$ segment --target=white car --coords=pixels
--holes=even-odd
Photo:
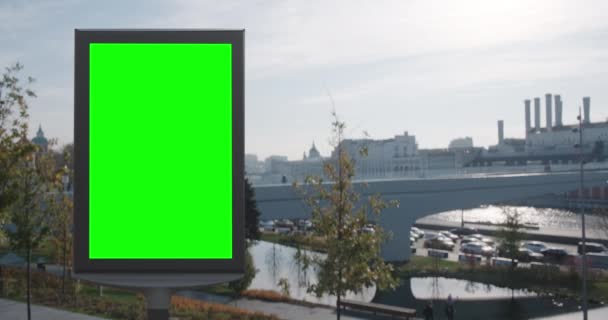
[[[460,250],[464,253],[467,253],[488,256],[493,256],[495,253],[495,249],[483,243],[479,242],[470,242],[461,246]]]
[[[487,237],[483,237],[480,241],[490,246],[494,246],[495,245],[495,241],[492,239]]]
[[[457,241],[459,238],[458,236],[454,234],[449,231],[441,231],[440,230],[439,235],[449,238],[453,241]]]
[[[475,234],[470,235],[470,237],[476,238],[480,240],[484,237],[482,234],[477,233]]]
[[[411,231],[409,232],[412,232],[416,234],[417,236],[417,238],[423,238],[425,234],[425,232],[420,229],[416,227],[411,227]]]
[[[374,234],[375,233],[375,229],[373,227],[369,226],[366,226],[361,229],[361,232],[370,234]]]
[[[522,247],[530,250],[534,252],[539,253],[543,250],[547,248],[547,247],[544,243],[537,241],[527,241],[529,242],[525,242],[520,246]]]

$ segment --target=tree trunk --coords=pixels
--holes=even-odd
[[[65,286],[66,278],[67,258],[67,233],[65,227],[64,229],[64,234],[63,241],[64,239],[63,252],[63,265],[62,284],[62,300],[65,300]]]
[[[26,292],[27,296],[26,298],[27,302],[27,320],[31,320],[31,250],[29,244],[27,247],[27,294]]]
[[[341,314],[341,305],[340,307],[341,299],[341,293],[338,293],[337,298],[337,304],[336,302],[337,310],[337,319],[340,320]]]
[[[338,183],[339,193],[338,218],[338,248],[342,249],[341,248],[342,232],[342,217],[344,205],[343,201],[344,185],[342,173],[342,165],[343,158],[341,142],[341,131],[338,134]],[[337,307],[337,320],[340,320],[341,314],[341,298],[342,290],[341,292],[342,272],[342,258],[341,253],[338,253],[338,282],[337,299],[336,303]]]

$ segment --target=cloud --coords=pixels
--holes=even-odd
[[[389,137],[406,130],[415,135],[427,146],[445,146],[453,136],[473,135],[476,143],[494,143],[495,120],[499,116],[507,121],[506,131],[520,124],[520,103],[524,98],[553,90],[563,93],[565,103],[576,103],[582,94],[593,95],[594,106],[608,103],[600,85],[608,80],[608,41],[608,1],[495,1],[473,0],[451,1],[294,1],[148,0],[124,1],[120,0],[92,1],[65,0],[51,1],[12,1],[0,2],[0,43],[4,44],[0,57],[0,66],[19,60],[27,66],[25,71],[38,79],[36,87],[40,97],[32,103],[32,122],[41,121],[49,136],[57,136],[63,141],[72,140],[73,28],[246,28],[247,150],[265,155],[282,152],[298,158],[314,138],[322,150],[329,150],[324,138],[329,134],[327,119],[332,106],[326,94],[329,88],[339,110],[354,129],[360,127],[379,137]],[[593,108],[599,118],[608,115],[600,108]],[[474,120],[468,118],[467,113],[477,114]]]

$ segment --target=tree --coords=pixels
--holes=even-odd
[[[260,212],[257,207],[257,203],[255,199],[255,193],[250,182],[245,177],[245,236],[248,241],[245,259],[245,270],[243,278],[233,281],[228,284],[235,292],[239,293],[247,289],[253,280],[257,271],[256,271],[252,256],[249,251],[249,241],[260,239],[259,220]]]
[[[383,261],[380,253],[382,243],[389,238],[380,226],[376,225],[373,232],[364,232],[363,229],[369,225],[370,215],[377,218],[382,210],[390,206],[398,206],[397,202],[385,202],[379,194],[370,196],[364,201],[360,201],[361,195],[353,189],[352,179],[355,175],[354,163],[342,144],[345,126],[334,112],[332,125],[333,137],[332,143],[337,150],[331,160],[325,162],[323,166],[324,177],[330,183],[324,183],[323,177],[316,176],[308,177],[303,185],[294,184],[295,189],[303,196],[305,203],[311,208],[311,218],[315,234],[326,240],[327,256],[317,255],[306,257],[317,272],[317,283],[309,284],[308,291],[319,297],[326,293],[336,296],[337,320],[341,316],[340,301],[347,291],[358,293],[365,287],[369,287],[375,284],[379,289],[394,288],[397,282],[392,274],[392,265]],[[362,154],[367,150],[361,150]]]
[[[525,234],[522,230],[523,228],[523,224],[521,220],[521,213],[516,209],[503,207],[502,211],[505,217],[504,227],[499,230],[498,236],[500,244],[500,250],[504,256],[511,258],[511,265],[509,269],[510,274],[512,275],[515,265],[515,260],[519,255],[520,242],[525,238]],[[513,292],[514,292],[512,287],[512,300],[514,300]]]
[[[253,280],[257,271],[254,265],[253,258],[249,250],[246,250],[245,257],[245,271],[243,276],[241,279],[229,282],[228,286],[236,293],[240,293],[248,288]]]
[[[31,254],[34,249],[38,248],[49,231],[48,204],[56,194],[56,175],[55,164],[52,158],[52,153],[45,153],[33,152],[28,154],[26,158],[17,164],[17,174],[15,180],[15,188],[17,192],[17,196],[9,208],[10,221],[14,227],[12,231],[8,233],[9,243],[14,250],[25,250],[26,254],[27,278],[27,309],[28,319],[31,319]]]
[[[73,171],[71,170],[72,158],[72,149],[69,145],[63,148],[62,157],[55,157],[56,164],[59,168],[56,170],[55,181],[60,188],[55,188],[62,191],[55,197],[50,197],[48,207],[50,215],[51,229],[51,235],[57,249],[57,260],[63,265],[62,276],[62,297],[65,298],[65,287],[68,274],[67,270],[71,268],[72,258],[73,239],[72,235],[73,219],[73,201],[67,193],[70,183],[73,179]]]
[[[251,184],[247,178],[245,178],[245,218],[246,238],[250,240],[260,240],[259,222],[260,212],[257,207],[257,203],[255,197],[255,192]]]
[[[0,79],[0,226],[5,225],[8,217],[14,225],[14,205],[19,202],[27,204],[26,210],[32,209],[26,199],[32,194],[22,192],[28,183],[29,170],[23,171],[26,157],[34,151],[34,147],[27,138],[28,128],[28,99],[36,96],[33,91],[22,85],[23,81],[18,74],[23,68],[22,64],[17,63],[6,68]],[[27,229],[21,229],[10,228],[13,233],[9,233],[9,240],[12,246],[31,245],[31,241],[22,242],[23,239],[15,238],[14,233],[21,235],[29,233]],[[28,273],[27,304],[28,320],[31,316],[30,307],[30,291],[31,285],[29,268],[30,258],[28,250]],[[35,80],[29,76],[26,84],[30,84]],[[7,211],[11,211],[11,215],[7,217]]]
[[[504,226],[499,230],[498,235],[501,251],[504,256],[511,258],[513,262],[518,257],[519,253],[520,244],[526,235],[523,231],[523,224],[521,220],[521,213],[516,209],[504,207],[502,210],[505,220]]]
[[[24,158],[26,154],[32,151],[33,147],[27,139],[28,127],[28,106],[27,99],[35,97],[35,93],[22,85],[22,79],[18,76],[23,67],[21,64],[17,63],[6,68],[4,73],[0,79],[0,225],[5,221],[6,208],[17,198],[15,178],[17,164]],[[27,84],[34,82],[33,78],[27,78]]]

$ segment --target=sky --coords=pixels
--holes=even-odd
[[[273,155],[287,155],[291,161],[300,159],[314,141],[322,155],[330,154],[331,113],[334,109],[347,126],[347,137],[360,139],[366,131],[372,138],[383,139],[405,132],[415,135],[420,148],[445,148],[453,138],[470,136],[478,147],[497,144],[497,120],[505,120],[505,137],[521,138],[524,134],[524,99],[542,98],[541,124],[545,126],[544,97],[545,93],[562,94],[564,123],[574,123],[583,96],[591,96],[591,121],[606,121],[608,116],[608,1],[518,1],[461,0],[457,1],[331,1],[323,0],[289,1],[110,0],[98,1],[68,0],[0,0],[0,68],[20,61],[25,67],[22,73],[38,80],[32,86],[38,97],[30,102],[30,127],[31,135],[41,124],[48,138],[58,138],[60,145],[73,141],[73,120],[74,28],[209,28],[245,29],[246,88],[245,115],[246,153],[256,153],[260,159]]]

